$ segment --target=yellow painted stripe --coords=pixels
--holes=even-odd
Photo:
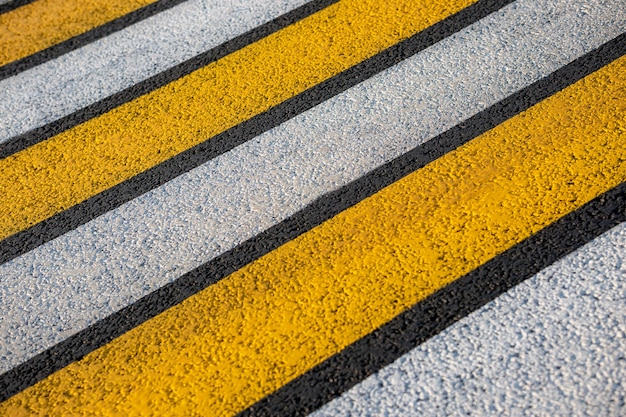
[[[0,161],[0,239],[16,233],[123,181],[233,126],[254,116],[360,62],[471,4],[475,0],[390,0],[383,2],[376,0],[343,0],[326,9],[172,83],[50,139]]]
[[[617,61],[412,174],[153,319],[2,404],[4,414],[18,413],[72,415],[130,415],[148,413],[159,415],[227,415],[243,409],[386,322],[410,306],[604,192],[626,180],[626,57]]]
[[[81,34],[156,1],[157,0],[39,0],[9,12],[0,15],[0,66],[4,65],[23,58]]]

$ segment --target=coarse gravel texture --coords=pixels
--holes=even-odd
[[[581,12],[582,4],[560,1],[529,2],[521,0],[445,41],[275,129],[68,234],[0,267],[0,275],[7,277],[0,293],[4,303],[1,330],[10,336],[3,341],[1,353],[5,370],[159,287],[290,215],[321,194],[342,185],[450,127],[474,113],[561,66],[626,29],[624,16],[605,3]],[[569,43],[563,41],[565,34],[571,36]]]
[[[623,223],[461,320],[315,412],[311,416],[389,416],[446,415],[626,416],[626,297],[626,223]]]

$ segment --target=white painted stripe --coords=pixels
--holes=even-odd
[[[444,416],[461,415],[626,416],[626,320],[626,222],[603,235],[457,323],[356,386],[316,412],[311,416]]]
[[[609,40],[626,30],[626,10],[617,7],[622,0],[590,2],[586,0],[520,0],[477,24],[216,159],[31,252],[0,267],[0,334],[4,335],[0,348],[0,371],[8,369],[174,279],[289,216],[319,196],[345,184],[432,137]]]
[[[133,85],[227,41],[259,25],[269,21],[307,2],[307,0],[190,0],[63,56],[0,82],[0,144],[8,139],[63,117]]]

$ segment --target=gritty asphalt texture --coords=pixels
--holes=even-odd
[[[618,1],[546,0],[482,0],[351,68],[212,138],[0,242],[0,402],[12,398],[210,287],[460,147],[626,55],[626,10]],[[240,415],[343,415],[620,415],[626,412],[623,353],[626,330],[624,298],[626,242],[626,183],[622,183],[456,280],[247,407]],[[250,8],[240,1],[219,0],[203,17],[194,12],[209,6],[206,0],[162,0],[0,69],[0,158],[8,157],[155,90],[332,5],[336,0],[261,2]],[[0,13],[6,13],[31,1],[0,1]],[[186,29],[175,21],[183,16],[191,23]]]
[[[369,376],[398,359],[460,319],[533,276],[568,254],[626,220],[626,184],[602,196],[517,245],[398,316],[393,320],[293,381],[240,414],[242,416],[307,415]],[[342,404],[337,404],[337,411],[341,412]],[[487,326],[497,326],[492,322],[487,322]]]
[[[2,330],[9,336],[0,346],[4,372],[93,324],[219,256],[222,262],[231,263],[225,254],[247,240],[282,221],[287,223],[277,229],[288,231],[278,238],[254,238],[256,244],[272,249],[276,244],[262,244],[263,240],[285,242],[294,236],[289,230],[305,231],[491,127],[500,117],[507,118],[580,77],[580,68],[594,69],[612,58],[597,52],[476,116],[476,112],[544,76],[611,37],[614,32],[589,24],[594,15],[578,20],[571,14],[550,12],[548,5],[519,2],[448,39],[241,146],[139,198],[15,260],[0,266],[0,275],[7,277],[0,292],[4,302]],[[559,48],[563,32],[573,32],[572,25],[579,31],[588,30],[588,43],[563,50]],[[485,46],[469,61],[446,61],[445,56],[457,56],[475,42]],[[527,51],[541,48],[544,52],[522,64]],[[517,42],[506,42],[510,49],[496,48],[503,35]],[[215,280],[225,275],[229,268],[211,273]],[[410,122],[416,113],[423,122],[418,127]],[[445,87],[463,82],[462,92]],[[473,115],[461,128],[445,131]],[[520,70],[512,72],[505,69],[516,62]],[[342,108],[342,117],[327,117]],[[425,107],[421,103],[439,101],[438,105]],[[264,252],[253,251],[248,262]],[[327,138],[344,138],[337,144]],[[534,26],[517,24],[530,20]],[[567,10],[576,11],[576,3]],[[509,29],[521,25],[518,32]]]
[[[91,30],[29,56],[0,67],[0,80],[7,78],[16,73],[27,70],[49,61],[120,30],[124,28],[177,5],[187,0],[160,0],[158,1]],[[17,0],[4,6],[6,9],[17,7],[28,3]]]
[[[122,30],[63,55],[56,59],[26,71],[20,72],[0,82],[0,113],[6,115],[0,122],[0,155],[7,155],[34,143],[61,129],[59,120],[76,119],[79,114],[90,113],[92,117],[163,85],[176,78],[259,39],[316,10],[310,6],[270,24],[266,23],[304,4],[306,0],[257,1],[248,6],[249,1],[226,1],[190,0],[127,27]],[[329,2],[316,2],[321,5]]]
[[[481,0],[473,5],[361,63],[250,119],[142,173],[39,223],[0,242],[0,262],[5,262],[37,247],[109,211],[226,152],[271,129],[332,97],[440,41],[510,3],[513,0]],[[94,117],[145,92],[145,85],[134,96],[112,97],[117,100],[102,106],[97,102],[98,112],[94,112],[90,107],[43,128],[41,134],[37,134],[35,139],[27,140],[31,145]],[[199,62],[186,63],[189,72],[206,62],[198,57]],[[320,5],[314,2],[308,3],[307,14],[310,9],[316,10]],[[180,76],[186,73],[175,72]]]
[[[2,384],[5,392],[13,392],[31,384],[43,376],[42,370],[53,371],[81,357],[110,340],[170,307],[232,272],[318,224],[409,172],[422,166],[431,158],[435,158],[434,152],[444,152],[439,141],[428,142],[434,151],[424,153],[422,147],[393,161],[360,180],[318,201],[296,215],[186,275],[154,292],[128,307],[110,316],[3,375]],[[602,205],[592,205],[580,215],[584,220],[565,224],[551,238],[547,247],[542,247],[543,234],[538,234],[521,247],[522,252],[533,250],[529,258],[525,258],[530,267],[539,268],[526,275],[512,277],[518,280],[527,278],[571,250],[611,226],[624,220],[623,187],[601,200]],[[547,86],[559,90],[558,82],[565,84],[585,75],[581,68],[592,71],[591,62],[600,67],[614,55],[621,54],[615,44],[625,44],[619,39],[554,73],[550,78],[539,82],[469,120],[461,130],[474,132],[470,136],[454,134],[453,139],[467,141],[485,129],[485,119],[497,123],[493,118],[496,113],[506,118],[506,107],[513,115],[544,97],[533,94],[539,86],[543,94],[548,94]],[[288,385],[285,389],[267,398],[271,415],[274,411],[275,404],[289,405],[281,395],[293,396]],[[475,291],[464,290],[458,293],[470,296],[477,294],[496,296],[519,281],[499,283],[500,289],[495,292],[486,292],[481,288]],[[499,257],[493,261],[501,265],[495,272],[497,279],[513,262]],[[476,306],[476,299],[466,305],[459,304],[460,308],[466,307],[470,313]],[[570,233],[567,241],[561,238],[569,230],[577,230],[581,236],[574,236]],[[327,399],[323,396],[312,398],[317,407]],[[430,331],[429,336],[436,334],[441,328],[419,327]],[[544,263],[536,263],[542,253],[550,255]],[[321,377],[313,372],[313,380],[325,380],[331,376]],[[430,316],[425,321],[446,325],[445,321],[435,321]],[[358,367],[352,366],[343,368],[350,372],[360,371]],[[552,244],[566,245],[560,252]],[[441,136],[439,140],[450,140],[449,133]],[[448,288],[452,290],[463,282],[459,281]],[[488,264],[482,269],[474,273],[480,274],[492,264]],[[357,382],[359,377],[347,380],[348,384]],[[452,317],[459,317],[451,310],[447,310]],[[377,362],[371,361],[367,365],[376,367]],[[405,335],[410,338],[413,333],[406,331]],[[306,410],[307,406],[300,402],[299,406]],[[585,231],[582,226],[588,226],[592,230]],[[606,220],[601,220],[600,214],[606,215]],[[421,323],[408,319],[407,323]],[[336,378],[334,373],[333,380],[347,382]],[[437,306],[437,299],[433,297],[433,303]],[[344,355],[352,356],[348,349]],[[355,358],[371,357],[354,355]],[[397,333],[397,329],[392,328],[392,333]],[[478,299],[479,303],[489,300]],[[515,270],[525,272],[521,267]],[[396,322],[406,320],[401,317]],[[453,141],[452,146],[460,144]],[[403,172],[399,167],[406,167]],[[384,356],[383,361],[390,359]]]
[[[624,295],[626,291],[626,223],[622,223],[461,320],[325,406],[311,416],[344,416],[473,415],[616,416],[626,414],[626,390],[622,382],[626,379],[626,318],[624,314]]]

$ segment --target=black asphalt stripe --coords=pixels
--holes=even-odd
[[[168,9],[188,0],[160,0],[156,2],[134,11],[79,35],[45,49],[41,51],[0,67],[0,81],[44,63],[95,41]]]
[[[568,215],[432,295],[374,331],[239,414],[239,416],[305,416],[335,398],[469,314],[602,234],[626,220],[626,182]]]
[[[0,14],[6,13],[10,11],[14,10],[20,7],[31,3],[37,0],[14,0],[2,5],[0,5]]]
[[[400,179],[494,127],[618,58],[626,53],[626,34],[590,53],[440,135],[435,138],[347,185],[321,197],[305,208],[287,219],[146,296],[134,303],[74,335],[0,376],[0,402],[50,375],[143,323],[315,227]],[[605,200],[617,207],[620,203],[608,193],[604,200],[600,199],[578,212],[597,215],[597,226],[605,230],[611,227],[602,217],[602,211],[595,212],[590,208]],[[624,186],[613,192],[622,195]]]
[[[482,0],[477,3],[398,44],[263,113],[252,118],[134,177],[23,231],[17,233],[0,242],[0,264],[8,261],[76,228],[101,215],[189,171],[300,114],[392,66],[481,19],[508,4],[514,0]],[[79,124],[73,119],[67,119],[69,124],[64,129]],[[325,5],[334,0],[326,0]]]
[[[53,122],[10,139],[0,145],[0,159],[8,156],[47,139],[73,127],[103,114],[119,106],[151,92],[217,60],[249,45],[307,17],[339,1],[340,0],[313,0],[264,24],[257,27],[224,43],[145,80]],[[0,79],[2,79],[2,68],[0,68]],[[180,3],[187,0],[175,0]]]

